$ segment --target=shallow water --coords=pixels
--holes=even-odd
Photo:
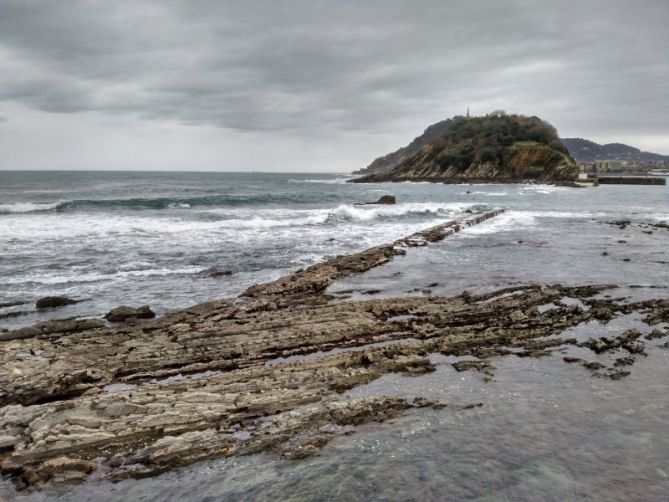
[[[391,374],[349,392],[349,396],[391,394],[409,397],[422,396],[447,402],[448,406],[440,410],[413,410],[389,423],[367,425],[351,435],[342,435],[324,448],[318,457],[291,462],[266,454],[206,462],[148,479],[123,481],[117,484],[91,482],[60,493],[58,500],[138,500],[149,501],[176,500],[203,501],[226,500],[491,500],[549,500],[666,501],[669,497],[669,401],[666,388],[669,377],[669,349],[649,348],[649,355],[638,360],[628,378],[617,381],[593,377],[588,369],[562,362],[562,352],[538,359],[507,356],[490,360],[495,367],[493,381],[486,383],[478,372],[456,372],[449,363],[456,359],[436,355],[437,372],[418,377]],[[17,500],[50,500],[59,494],[51,492]],[[593,322],[582,335],[595,336],[603,327]],[[588,360],[601,360],[587,350]],[[483,403],[481,407],[462,409],[467,405]]]

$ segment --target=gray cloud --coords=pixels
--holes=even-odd
[[[22,109],[49,114],[99,115],[140,121],[219,129],[230,134],[255,135],[259,143],[278,138],[311,138],[315,141],[332,141],[358,134],[381,138],[356,152],[362,165],[388,144],[401,145],[430,123],[464,111],[468,105],[479,114],[499,108],[542,116],[555,124],[562,134],[607,139],[643,138],[660,148],[669,149],[669,85],[669,4],[664,0],[647,0],[642,4],[626,0],[591,0],[552,2],[526,0],[333,2],[329,1],[215,1],[115,2],[93,1],[51,2],[4,0],[0,6],[0,113],[4,102],[20,115]]]

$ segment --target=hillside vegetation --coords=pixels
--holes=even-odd
[[[563,142],[577,162],[592,162],[598,160],[607,160],[630,161],[644,163],[669,162],[669,156],[643,151],[631,146],[619,143],[599,144],[589,140],[581,138],[563,138]]]
[[[539,118],[497,112],[481,117],[465,117],[459,116],[434,124],[407,146],[374,161],[368,168],[357,173],[366,175],[353,181],[358,182],[421,180],[444,182],[513,182],[534,180],[557,181],[570,181],[578,176],[578,168],[553,127]]]

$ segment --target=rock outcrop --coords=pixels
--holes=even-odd
[[[36,302],[36,309],[42,309],[58,307],[78,303],[78,300],[74,300],[66,297],[60,296],[51,296],[39,298]]]
[[[444,183],[531,182],[570,183],[578,177],[578,168],[559,138],[554,128],[536,117],[526,117],[499,113],[482,117],[458,117],[436,124],[408,146],[388,156],[377,159],[366,169],[358,172],[362,177],[350,181],[354,182],[415,181],[427,181]]]
[[[143,306],[136,308],[128,306],[119,306],[105,315],[106,319],[111,322],[121,322],[136,319],[149,319],[155,317],[155,313],[151,310],[149,306]]]
[[[396,200],[395,196],[391,195],[383,195],[377,200],[373,202],[365,203],[359,203],[355,205],[392,205],[396,204]]]

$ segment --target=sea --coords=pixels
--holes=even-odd
[[[118,305],[149,305],[158,315],[208,300],[237,296],[252,284],[264,282],[334,256],[360,251],[479,210],[504,208],[506,213],[432,245],[413,249],[384,266],[336,282],[328,289],[335,301],[385,296],[481,292],[524,283],[614,284],[613,295],[632,298],[669,298],[669,229],[639,228],[634,223],[669,223],[669,186],[604,185],[594,188],[571,188],[537,184],[458,184],[402,183],[352,184],[348,174],[280,173],[115,172],[0,172],[0,305],[0,328],[11,329],[47,319],[80,316],[99,317]],[[7,482],[0,482],[0,497],[22,500],[390,500],[608,500],[669,500],[669,351],[657,344],[631,368],[632,375],[618,382],[592,377],[588,370],[563,363],[561,357],[499,358],[494,381],[485,383],[478,373],[457,373],[442,356],[434,356],[438,371],[420,378],[389,374],[350,393],[420,395],[455,404],[440,410],[415,410],[387,423],[369,425],[334,440],[316,457],[298,461],[281,460],[271,453],[203,462],[153,478],[109,483],[95,480],[58,492],[18,495]],[[634,328],[650,330],[636,318],[628,316],[605,325],[588,324],[578,336],[600,336]],[[33,307],[37,297],[60,295],[82,301],[63,308],[39,311]],[[396,205],[361,205],[387,194],[397,197]],[[624,228],[610,223],[624,218],[634,224]],[[480,402],[483,406],[465,410],[460,406]]]

